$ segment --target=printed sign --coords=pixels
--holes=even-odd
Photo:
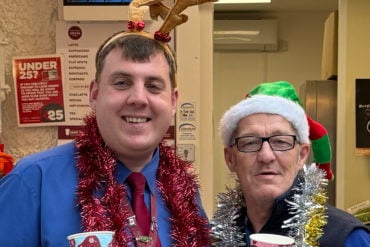
[[[195,145],[193,144],[178,144],[177,147],[177,154],[183,159],[190,162],[194,162],[195,160]]]
[[[38,56],[36,57],[15,57],[13,60],[13,72],[16,90],[15,89],[16,97],[17,109],[18,125],[23,127],[28,126],[36,126],[59,125],[65,121],[65,116],[63,90],[62,69],[62,62],[60,56]]]
[[[195,107],[195,103],[187,102],[180,105],[180,121],[190,121],[194,122],[195,120],[195,116],[196,112]]]
[[[196,140],[196,135],[195,137],[196,131],[196,126],[193,124],[187,123],[183,123],[185,124],[180,124],[178,128],[179,129],[178,134],[179,132],[179,140]]]

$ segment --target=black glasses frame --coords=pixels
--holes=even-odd
[[[235,144],[239,152],[249,153],[256,152],[260,151],[262,147],[264,142],[266,141],[269,145],[272,151],[287,151],[293,149],[297,140],[297,136],[295,135],[275,135],[267,137],[260,137],[248,135],[249,136],[242,136],[235,138],[234,142],[235,143],[230,146],[235,146]],[[239,140],[244,138],[248,138],[252,137],[258,139],[262,140],[261,141],[259,148],[254,150],[248,151],[242,149],[239,144]],[[286,148],[275,148],[271,145],[270,140],[271,138],[280,137],[291,137],[293,138],[293,142],[292,145]]]

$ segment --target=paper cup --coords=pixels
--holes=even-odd
[[[272,234],[266,234],[258,233],[256,234],[251,234],[250,237],[251,243],[251,247],[291,247],[295,246],[294,243],[294,239],[289,237],[280,235]]]
[[[93,232],[86,232],[74,234],[67,237],[69,244],[70,247],[111,247],[114,233],[113,231],[95,231]]]

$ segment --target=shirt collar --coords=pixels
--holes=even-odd
[[[159,165],[159,149],[158,146],[155,150],[151,160],[149,162],[141,171],[141,173],[145,176],[149,189],[152,194],[154,193],[154,190],[156,178],[156,172]],[[119,161],[117,161],[118,167],[117,165],[117,170],[116,177],[117,181],[126,181],[127,178],[131,172],[126,166]]]
[[[156,149],[150,162],[143,168],[141,172],[145,177],[149,188],[151,193],[153,194],[156,180],[156,175],[157,169],[159,165],[159,148],[156,148]]]

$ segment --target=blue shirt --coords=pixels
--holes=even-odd
[[[370,234],[364,230],[362,229],[355,229],[348,235],[345,241],[345,247],[366,247],[370,246]]]
[[[344,247],[369,247],[370,245],[370,234],[363,229],[355,229],[346,237]],[[246,227],[245,228],[245,240],[247,244],[247,246],[250,246],[250,239],[249,237],[251,234],[250,230]]]
[[[0,180],[0,239],[1,247],[68,247],[67,235],[82,232],[80,212],[76,201],[77,175],[74,143],[71,142],[21,159],[10,174]],[[159,235],[162,247],[167,247],[171,245],[170,233],[169,212],[160,194],[157,189],[156,197],[158,217]],[[158,147],[151,160],[142,171],[147,180],[149,190],[145,194],[147,206],[149,205],[150,195],[154,191],[155,177],[159,159]],[[115,175],[118,182],[124,183],[131,171],[122,164],[118,164]],[[206,217],[199,198],[197,198],[200,208],[200,214]],[[128,191],[130,198],[132,192]]]

